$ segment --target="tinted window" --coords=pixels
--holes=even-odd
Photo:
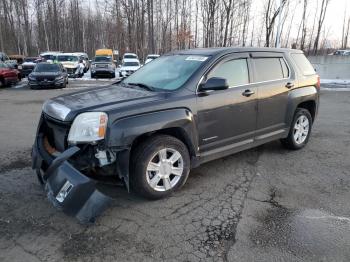
[[[299,53],[301,54],[291,54],[291,56],[294,61],[299,69],[302,73],[304,75],[310,75],[315,74],[315,71],[313,67],[309,61],[304,55],[305,54]]]
[[[37,64],[34,70],[36,72],[56,72],[60,71],[60,67],[56,64],[43,64],[45,63],[41,64],[40,63],[38,64]]]
[[[133,59],[138,57],[136,55],[132,55],[130,54],[128,55],[124,55],[124,60],[125,58],[127,59],[130,58],[128,59]]]
[[[126,62],[122,65],[125,66],[139,66],[139,63],[137,62]]]
[[[250,83],[249,82],[249,75],[248,70],[247,63],[246,59],[238,59],[234,60],[231,60],[220,64],[213,69],[208,75],[207,79],[211,78],[212,77],[218,77],[225,78],[227,81],[230,87],[237,86]]]
[[[94,62],[111,62],[112,60],[112,58],[110,57],[100,56],[98,56],[94,58]]]
[[[256,77],[255,82],[269,81],[272,80],[282,79],[284,78],[280,60],[279,58],[254,58],[254,62],[256,71]]]
[[[283,76],[284,78],[288,78],[289,76],[289,69],[284,59],[282,58],[280,58],[280,62],[282,67]]]
[[[79,60],[78,56],[62,55],[58,56],[57,57],[57,61],[62,62],[75,62]]]

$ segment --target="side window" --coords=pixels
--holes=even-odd
[[[280,60],[280,58],[276,58],[272,57],[273,58],[253,58],[254,62],[256,71],[256,77],[255,82],[259,82],[266,81],[282,79],[284,78],[284,74],[282,68]]]
[[[288,78],[289,76],[289,69],[287,65],[285,60],[282,58],[280,58],[280,62],[282,67],[283,76],[284,78]]]
[[[248,70],[247,61],[246,59],[234,59],[236,60],[232,60],[224,62],[215,67],[208,75],[207,78],[208,79],[212,77],[219,77],[227,79],[227,81],[229,85],[229,87],[237,86],[247,84],[249,83],[249,74]]]

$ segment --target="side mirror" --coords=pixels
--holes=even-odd
[[[121,68],[121,65],[118,65],[118,68]]]
[[[228,89],[229,86],[227,81],[225,78],[215,77],[211,77],[213,78],[209,78],[206,82],[201,85],[200,90],[201,91],[218,90],[223,90]]]

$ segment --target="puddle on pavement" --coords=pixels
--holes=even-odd
[[[315,258],[316,260],[321,258],[326,261],[349,261],[350,255],[350,218],[338,216],[327,212],[315,209],[308,209],[300,211],[292,211],[280,206],[270,208],[267,212],[258,216],[257,219],[260,223],[259,227],[251,231],[250,238],[256,247],[267,248],[277,248],[301,258],[304,257]]]

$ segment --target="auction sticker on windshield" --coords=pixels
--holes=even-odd
[[[184,60],[193,61],[199,61],[203,62],[206,61],[208,57],[204,56],[189,56]]]

